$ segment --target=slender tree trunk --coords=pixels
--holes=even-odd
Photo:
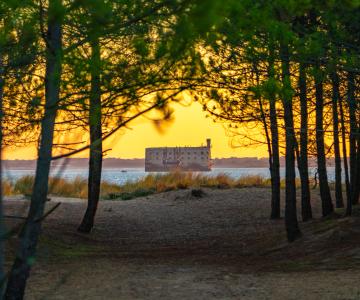
[[[271,177],[271,181],[272,183],[273,165],[273,158],[271,144],[271,138],[270,136],[267,122],[266,117],[263,106],[262,100],[260,97],[258,100],[259,103],[260,113],[261,120],[263,124],[266,141],[267,149],[268,149],[269,161],[269,168]],[[272,192],[273,194],[273,189]]]
[[[271,184],[271,210],[270,219],[276,219],[280,218],[280,173],[278,180],[279,185],[279,189],[277,191],[276,176],[277,173],[275,168],[279,169],[279,166],[275,163],[279,160],[277,152],[277,159],[276,156],[274,161],[273,151],[274,147],[273,141],[274,142],[273,138],[277,139],[277,136],[273,135],[272,129],[273,123],[270,124],[271,138],[270,135],[267,119],[263,106],[261,97],[259,97],[258,102],[259,102],[260,114],[264,129],[266,139],[269,158],[269,165]],[[256,81],[259,86],[260,78],[259,73],[255,64],[254,66],[256,77]],[[270,122],[274,122],[273,118]],[[274,141],[277,143],[277,140]],[[273,112],[269,113],[272,114]]]
[[[288,241],[291,242],[302,236],[298,225],[296,203],[296,186],[295,181],[296,177],[295,168],[295,137],[292,104],[292,91],[290,77],[290,68],[288,46],[283,44],[280,49],[282,73],[283,89],[283,99],[282,99],[284,110],[284,116],[286,139],[286,177],[285,200],[285,223]]]
[[[278,126],[276,104],[276,91],[269,91],[270,113],[270,121],[271,143],[271,151],[272,155],[271,166],[271,188],[272,192],[271,199],[271,219],[280,219],[280,164],[279,145]],[[275,61],[274,52],[274,44],[272,39],[270,37],[269,46],[269,61],[268,74],[269,80],[275,80],[274,59]]]
[[[280,217],[280,206],[279,208],[278,217],[273,217],[273,215],[278,215],[276,214],[278,213],[273,211],[277,209],[274,204],[274,198],[276,198],[274,187],[274,176],[273,178],[274,172],[273,154],[272,151],[272,140],[270,136],[267,122],[262,102],[261,98],[259,98],[258,101],[259,102],[260,114],[264,129],[268,152],[269,158],[269,167],[271,179],[271,219],[281,218]]]
[[[351,190],[350,184],[349,171],[347,154],[347,150],[346,143],[347,145],[345,120],[342,98],[340,96],[339,100],[340,116],[341,127],[342,143],[343,159],[345,178],[346,193],[347,201],[346,211],[346,215],[350,216],[352,213],[352,202],[350,190]]]
[[[61,70],[62,30],[62,16],[59,11],[62,7],[62,0],[50,0],[48,9],[49,13],[48,23],[47,40],[48,45],[47,52],[45,82],[45,96],[46,100],[44,117],[41,123],[41,136],[35,178],[28,217],[20,235],[20,244],[9,278],[5,298],[8,299],[23,299],[27,280],[30,274],[31,265],[35,258],[37,244],[41,228],[41,219],[43,215],[48,189],[48,182],[52,152],[53,138],[55,122],[59,99]]]
[[[271,219],[280,219],[280,164],[279,145],[278,128],[276,106],[276,102],[275,98],[270,99],[270,125],[272,144],[271,143],[272,149],[272,173],[271,178],[272,192]]]
[[[3,216],[3,201],[2,168],[2,157],[3,135],[3,94],[5,82],[4,77],[3,66],[3,62],[0,56],[0,236],[3,237],[5,233],[4,223]],[[4,270],[4,240],[2,237],[0,240],[0,299],[2,299],[4,294],[5,273]]]
[[[78,231],[88,233],[92,230],[100,195],[102,163],[102,129],[101,118],[102,120],[101,111],[101,84],[100,80],[101,68],[101,63],[99,39],[97,37],[92,39],[91,46],[92,51],[91,60],[91,86],[90,105],[89,116],[90,138],[91,147],[90,148],[89,170],[88,185],[88,205],[81,224],[78,229]]]
[[[354,204],[359,204],[360,188],[360,126],[357,117],[359,117],[359,110],[358,112],[359,107],[358,98],[355,98],[355,112],[356,132],[356,151],[357,149],[356,158],[356,180],[354,194]],[[356,82],[356,78],[354,78],[354,82]]]
[[[339,129],[338,106],[338,102],[340,97],[339,86],[339,79],[338,75],[335,71],[332,75],[332,80],[333,90],[332,101],[333,123],[333,135],[334,143],[335,165],[335,188],[336,208],[340,208],[344,207],[342,191],[342,178],[341,174],[342,170],[341,163],[340,144],[339,139]]]
[[[312,219],[312,212],[310,190],[309,183],[308,160],[308,113],[307,94],[306,71],[305,65],[302,63],[300,64],[299,79],[301,119],[300,144],[300,153],[298,161],[298,167],[300,176],[301,184],[301,206],[302,220],[305,221]]]
[[[359,132],[360,128],[358,125],[357,138],[357,151],[356,170],[356,181],[353,199],[353,203],[354,205],[358,205],[359,204],[360,186],[360,139]]]
[[[322,215],[327,216],[333,212],[333,206],[328,181],[326,163],[325,144],[324,140],[323,117],[324,100],[323,95],[323,83],[321,71],[319,67],[316,67],[315,82],[316,111],[316,136],[317,158],[317,164],[318,168],[319,180],[320,193],[322,205]]]
[[[357,141],[356,134],[358,129],[356,117],[356,108],[357,106],[355,96],[355,78],[353,73],[349,72],[347,76],[348,85],[347,88],[347,94],[349,111],[350,123],[350,134],[349,145],[350,167],[350,192],[352,204],[357,204],[358,200],[357,193],[358,195],[357,178],[358,177],[357,170],[357,150],[356,139]]]

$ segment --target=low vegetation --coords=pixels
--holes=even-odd
[[[174,173],[154,174],[150,174],[137,181],[130,181],[122,185],[113,184],[103,181],[101,185],[101,199],[118,199],[127,200],[152,194],[181,189],[206,187],[215,188],[233,188],[270,186],[269,180],[257,175],[249,175],[234,179],[225,174],[220,174],[216,176],[210,176],[194,173],[190,173],[172,172]],[[77,177],[72,180],[56,177],[49,178],[49,195],[65,197],[87,198],[87,180],[83,178]],[[34,180],[34,176],[28,175],[20,178],[15,181],[4,181],[3,185],[4,195],[21,195],[30,196]]]
[[[56,177],[50,177],[49,180],[49,194],[52,195],[64,197],[87,198],[87,179],[85,178],[77,177],[72,180]],[[30,175],[27,175],[20,178],[13,182],[9,181],[5,181],[3,184],[4,188],[4,195],[18,195],[31,196],[32,187],[34,182],[34,176]],[[101,182],[101,196],[103,197],[111,193],[121,192],[121,188],[119,185],[113,184],[106,182]]]
[[[246,175],[239,178],[235,179],[226,174],[221,173],[216,176],[212,176],[196,173],[186,172],[171,172],[160,174],[150,174],[137,181],[130,181],[122,185],[114,184],[104,181],[101,183],[101,198],[107,200],[114,199],[129,200],[135,198],[163,192],[182,189],[208,187],[209,188],[233,188],[256,187],[271,187],[270,180],[258,175]],[[72,180],[56,177],[49,178],[49,194],[62,197],[87,198],[87,179],[78,177]],[[30,196],[34,180],[34,176],[26,175],[13,182],[8,180],[3,182],[4,195],[21,195]],[[284,180],[281,180],[281,187],[285,187]],[[300,187],[300,182],[297,182],[297,187]]]

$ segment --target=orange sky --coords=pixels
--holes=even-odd
[[[231,148],[229,140],[222,125],[218,123],[214,123],[210,118],[206,118],[200,104],[194,103],[189,106],[184,106],[177,104],[173,104],[174,114],[174,121],[167,125],[165,130],[162,134],[157,130],[152,121],[142,117],[130,124],[130,128],[120,132],[106,142],[104,149],[113,149],[108,151],[106,157],[129,158],[144,158],[145,147],[168,146],[197,146],[205,143],[206,138],[212,138],[212,157],[233,157],[255,156],[262,157],[267,156],[266,147],[248,148]],[[10,149],[5,152],[4,159],[31,159],[36,158],[35,146],[31,147],[16,149]],[[76,157],[87,157],[87,151]]]

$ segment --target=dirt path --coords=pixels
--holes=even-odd
[[[272,221],[268,220],[270,194],[268,189],[248,188],[249,189],[205,190],[206,194],[202,199],[191,196],[189,190],[176,191],[129,201],[103,201],[100,205],[94,231],[89,235],[78,234],[76,230],[85,209],[85,203],[76,199],[69,201],[54,198],[46,205],[50,208],[58,200],[64,201],[56,212],[46,220],[37,262],[34,267],[27,291],[27,299],[360,299],[359,277],[360,245],[340,229],[352,221],[351,229],[360,228],[356,220],[341,220],[317,221],[302,225],[305,238],[289,246],[285,241],[283,221]],[[26,213],[26,202],[11,200],[5,202],[7,214]]]

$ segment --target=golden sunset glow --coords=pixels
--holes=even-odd
[[[206,138],[211,138],[212,142],[212,157],[251,156],[267,156],[266,149],[261,147],[251,149],[247,148],[235,148],[230,146],[230,138],[226,136],[225,131],[222,124],[213,122],[210,118],[206,118],[200,104],[194,103],[190,106],[183,106],[175,104],[174,121],[167,125],[163,133],[158,131],[150,120],[142,118],[132,124],[130,130],[123,131],[123,135],[119,134],[110,141],[106,143],[106,148],[113,148],[107,156],[128,158],[137,157],[144,157],[145,147],[168,146],[195,146],[205,144]]]
[[[206,138],[211,138],[212,142],[212,157],[255,157],[253,156],[262,157],[267,156],[266,147],[246,147],[235,148],[231,146],[231,139],[227,136],[222,124],[213,122],[211,118],[206,118],[206,114],[202,110],[201,104],[195,103],[188,105],[173,104],[174,113],[172,122],[166,124],[161,132],[156,127],[153,121],[145,117],[141,117],[130,124],[128,129],[124,129],[105,142],[104,150],[112,149],[106,152],[106,157],[127,158],[143,158],[145,154],[145,147],[168,146],[197,146],[205,143]],[[31,146],[15,149],[8,149],[5,153],[5,159],[36,159],[36,153],[35,146]],[[85,151],[76,157],[87,157],[89,151]]]

